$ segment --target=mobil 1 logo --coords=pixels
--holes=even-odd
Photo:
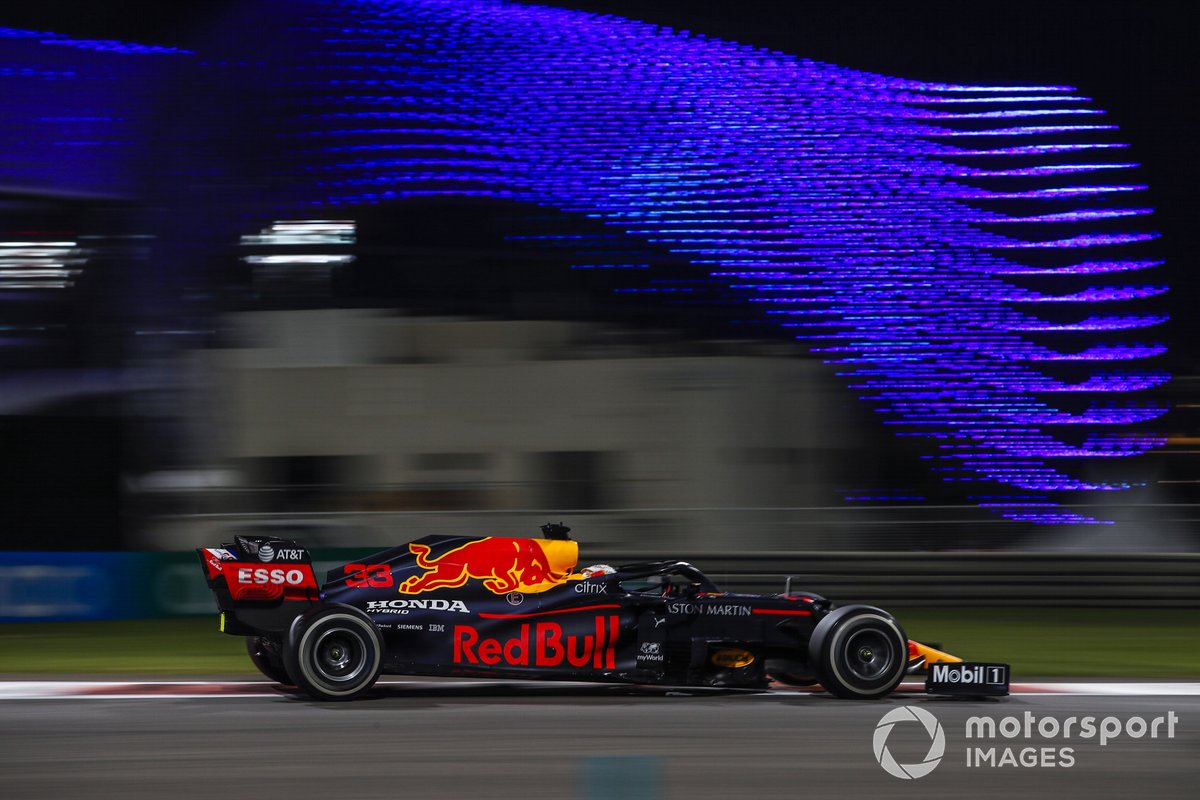
[[[1009,665],[998,663],[962,662],[952,663],[940,662],[929,666],[926,681],[926,691],[930,693],[978,696],[1005,695],[1009,694]]]

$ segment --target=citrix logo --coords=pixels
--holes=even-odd
[[[936,717],[924,709],[913,706],[901,706],[888,711],[877,724],[873,738],[873,749],[877,761],[884,770],[895,777],[903,779],[914,779],[923,777],[933,771],[940,762],[944,754],[946,744],[944,731]],[[895,724],[903,722],[916,722],[923,726],[931,741],[929,749],[922,761],[911,764],[901,764],[896,761],[887,747],[887,740]]]

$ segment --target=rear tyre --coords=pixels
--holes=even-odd
[[[246,636],[246,648],[252,662],[259,671],[271,681],[285,685],[291,686],[296,684],[289,676],[283,664],[278,647],[272,647],[264,637],[252,636]]]
[[[867,606],[850,606],[837,610],[821,621],[810,642],[810,660],[817,665],[821,686],[835,696],[850,699],[878,699],[893,692],[905,675],[907,667],[907,637],[894,618],[882,610]]]
[[[298,687],[316,700],[348,700],[367,692],[379,677],[382,663],[383,643],[372,621],[356,609],[346,606],[320,607],[297,619],[288,635],[288,642],[284,649],[284,665]]]

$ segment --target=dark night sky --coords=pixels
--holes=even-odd
[[[1162,222],[1177,234],[1168,245],[1173,254],[1192,251],[1181,244],[1199,204],[1192,189],[1200,175],[1200,162],[1191,148],[1200,117],[1193,96],[1200,63],[1193,27],[1178,5],[1088,0],[989,3],[937,2],[742,0],[734,3],[711,0],[582,0],[561,5],[648,20],[866,70],[919,79],[955,81],[1068,83],[1080,87],[1122,127],[1136,157],[1143,163]],[[43,0],[3,11],[3,24],[77,35],[186,46],[219,28],[225,12],[239,3],[226,0],[185,0],[108,4],[85,0]]]
[[[1200,162],[1192,148],[1200,116],[1193,98],[1200,60],[1189,18],[1174,5],[1105,0],[1013,1],[1003,3],[925,2],[766,0],[581,0],[560,5],[636,18],[762,46],[859,69],[912,78],[955,82],[1060,83],[1075,85],[1122,127],[1122,138],[1131,144],[1130,156],[1144,165],[1138,176],[1150,184],[1149,201],[1160,212],[1152,219],[1165,236],[1155,246],[1156,254],[1167,258],[1174,307],[1190,313],[1176,313],[1175,347],[1195,340],[1200,323],[1191,323],[1189,284],[1200,285],[1192,276],[1188,260],[1200,241],[1193,222],[1200,210],[1194,187],[1200,179]],[[219,32],[227,11],[242,4],[228,0],[185,0],[108,4],[85,0],[42,0],[0,13],[1,24],[146,43],[186,46]]]
[[[1193,27],[1178,5],[1106,0],[1012,1],[1004,3],[927,2],[766,0],[741,0],[735,3],[698,0],[582,0],[559,5],[627,16],[773,48],[851,67],[911,78],[949,81],[1054,82],[1074,84],[1096,99],[1127,132],[1163,191],[1172,183],[1190,186],[1200,166],[1188,155],[1198,115],[1191,97],[1200,65]],[[4,25],[184,47],[219,27],[225,12],[240,4],[229,0],[185,0],[107,4],[86,0],[42,0],[0,13]]]

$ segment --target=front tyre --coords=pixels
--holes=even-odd
[[[907,636],[893,617],[880,609],[868,606],[849,606],[836,610],[820,622],[809,643],[811,663],[816,664],[822,687],[835,696],[850,699],[878,699],[893,692],[905,675],[907,667]]]
[[[356,609],[345,606],[320,607],[296,620],[291,629],[284,651],[284,665],[298,687],[316,700],[348,700],[363,694],[373,686],[381,671],[383,646],[379,633],[370,619]]]

